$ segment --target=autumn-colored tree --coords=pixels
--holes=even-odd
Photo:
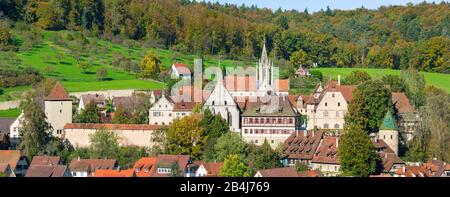
[[[309,59],[308,55],[305,51],[301,50],[295,52],[291,55],[290,60],[291,62],[296,68],[306,66],[307,63]]]
[[[0,51],[4,49],[9,45],[11,38],[11,33],[9,31],[9,25],[7,21],[5,20],[0,20]]]
[[[37,23],[41,28],[46,29],[55,30],[59,30],[65,28],[66,18],[66,6],[67,6],[66,2],[59,0],[51,0],[49,1],[39,1],[38,6],[37,13],[36,13],[38,17]]]
[[[206,142],[206,138],[204,134],[204,130],[200,124],[201,117],[197,114],[192,114],[194,115],[184,117],[176,120],[172,123],[167,132],[167,139],[168,151],[172,154],[183,154],[190,155],[192,158],[197,159],[201,158],[202,150]]]
[[[250,175],[248,172],[248,168],[244,162],[243,158],[239,155],[228,155],[225,159],[224,164],[220,169],[219,174],[220,176],[227,177],[249,177]]]
[[[345,84],[352,85],[359,85],[359,84],[369,80],[371,79],[371,77],[367,72],[359,70],[355,70],[357,71],[352,71],[349,75],[345,77],[344,82]]]
[[[146,55],[144,57],[140,64],[141,70],[142,70],[141,77],[146,78],[154,78],[154,79],[159,75],[160,69],[161,60],[151,51],[148,51]]]
[[[426,102],[424,106],[420,108],[419,112],[421,119],[420,126],[415,136],[418,148],[421,152],[425,153],[426,158],[436,158],[445,161],[450,161],[450,146],[448,146],[450,139],[450,124],[449,126],[450,118],[450,96],[444,91],[433,86],[429,86],[425,91]]]
[[[112,118],[112,123],[115,124],[128,124],[130,121],[129,114],[127,113],[122,105],[118,105],[115,110],[113,120]]]

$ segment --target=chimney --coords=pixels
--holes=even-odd
[[[305,130],[304,131],[304,137],[308,136],[307,135],[307,132],[309,131]]]
[[[298,137],[298,130],[294,132],[296,132],[296,137]]]
[[[339,136],[336,136],[336,148],[340,147],[339,146]]]
[[[338,75],[338,84],[340,87],[341,83],[341,77],[342,76]]]

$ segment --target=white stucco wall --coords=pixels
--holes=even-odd
[[[53,133],[51,133],[55,136],[61,137],[65,124],[70,123],[72,123],[72,101],[45,101],[45,114],[47,118],[48,122],[49,122],[53,129]],[[57,132],[59,131],[60,133]]]

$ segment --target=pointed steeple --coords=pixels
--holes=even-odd
[[[261,61],[263,64],[268,63],[269,63],[268,55],[267,52],[266,43],[266,39],[264,39],[263,48],[261,57]]]
[[[395,120],[392,114],[391,110],[388,110],[383,120],[382,124],[379,129],[380,130],[398,130],[398,128]]]

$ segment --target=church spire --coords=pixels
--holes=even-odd
[[[261,62],[264,63],[269,63],[269,61],[267,53],[266,43],[266,39],[264,38],[263,48],[261,58]]]

